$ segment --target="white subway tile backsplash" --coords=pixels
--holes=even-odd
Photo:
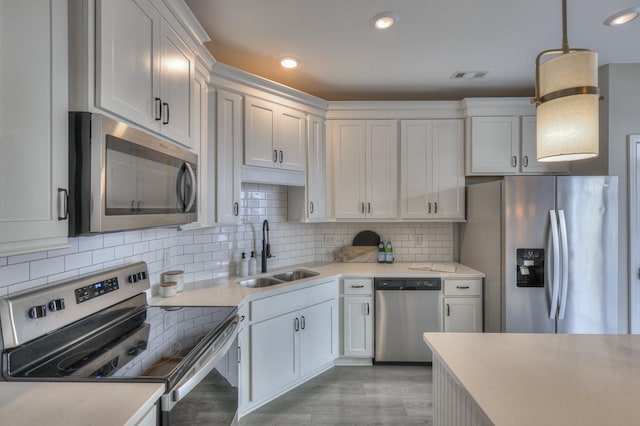
[[[453,261],[453,225],[449,223],[327,223],[307,224],[287,222],[287,187],[259,184],[243,184],[242,225],[227,225],[187,231],[180,231],[174,228],[161,228],[113,233],[69,239],[70,248],[7,258],[0,258],[0,295],[38,286],[84,273],[142,260],[147,262],[153,287],[157,287],[161,272],[171,269],[185,269],[185,282],[235,275],[240,253],[244,251],[248,258],[253,250],[260,264],[262,232],[262,221],[268,218],[270,225],[270,243],[274,258],[270,259],[269,270],[307,262],[333,260],[333,251],[345,245],[350,245],[355,235],[362,230],[371,230],[392,241],[396,260],[402,262]]]
[[[65,267],[65,258],[61,256],[59,257],[51,258],[30,262],[30,279],[32,280],[51,275],[60,273],[66,270]],[[88,254],[89,259],[91,256],[90,251]],[[91,264],[90,260],[88,264]]]

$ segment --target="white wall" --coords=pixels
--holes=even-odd
[[[252,249],[260,262],[262,222],[266,217],[270,223],[270,241],[274,258],[269,259],[269,269],[317,261],[331,261],[333,250],[344,245],[349,245],[357,232],[368,229],[378,232],[383,238],[392,240],[397,261],[402,262],[425,261],[453,261],[453,232],[451,223],[337,223],[307,224],[287,222],[287,188],[273,185],[243,184],[241,210],[243,225],[219,226],[197,230],[179,231],[174,228],[161,228],[105,234],[70,239],[71,248],[0,258],[0,296],[49,284],[62,279],[131,262],[142,260],[148,263],[152,285],[158,285],[161,272],[172,269],[184,269],[186,283],[235,274],[236,264],[243,250],[249,255]]]
[[[628,197],[628,135],[640,133],[640,64],[608,64],[599,69],[599,87],[604,98],[600,106],[600,156],[593,160],[578,161],[572,164],[572,174],[586,175],[607,174],[619,177],[619,331],[627,333],[629,320],[629,294],[631,283],[630,277],[635,283],[635,277],[629,274],[628,243],[628,222],[629,218]],[[632,316],[640,316],[640,301],[637,301]],[[638,324],[640,328],[640,318]]]

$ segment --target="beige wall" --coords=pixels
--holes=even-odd
[[[600,104],[600,156],[596,159],[576,162],[572,164],[572,174],[585,175],[607,174],[619,177],[619,198],[620,202],[619,221],[619,301],[620,311],[619,318],[620,332],[627,332],[629,319],[629,295],[630,281],[628,251],[628,223],[629,219],[628,204],[628,136],[632,134],[640,134],[640,64],[610,64],[601,67],[599,71],[599,86],[605,99]],[[640,301],[636,301],[633,313],[635,328],[640,329],[640,313]]]

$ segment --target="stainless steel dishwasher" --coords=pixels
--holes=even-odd
[[[423,340],[423,332],[437,332],[442,331],[442,319],[440,302],[441,278],[376,278],[374,282],[375,290],[375,363],[432,363],[432,354]]]

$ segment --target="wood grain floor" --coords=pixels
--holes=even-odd
[[[386,425],[432,425],[432,378],[431,367],[421,366],[410,366],[379,365],[368,367],[335,367],[244,417],[240,421],[240,426],[255,425],[265,426],[270,425]]]

